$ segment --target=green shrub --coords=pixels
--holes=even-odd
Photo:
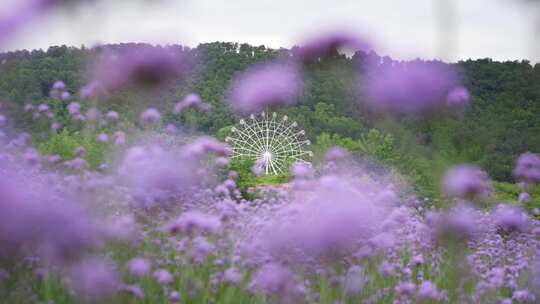
[[[504,182],[495,182],[493,183],[495,195],[495,200],[499,202],[504,202],[516,204],[519,204],[518,199],[520,193],[524,191],[519,187],[515,184]],[[530,211],[535,208],[540,208],[540,184],[535,186],[529,186],[525,191],[525,192],[529,193],[531,199],[529,203],[525,204],[526,209]]]
[[[38,147],[39,152],[43,155],[58,155],[65,160],[70,160],[76,157],[75,151],[78,146],[84,147],[86,151],[85,158],[91,168],[96,168],[104,162],[107,145],[98,141],[97,140],[97,135],[93,133],[82,135],[78,132],[69,133],[65,128],[62,132],[52,135],[45,141],[39,144]]]
[[[230,162],[228,168],[229,172],[231,170],[238,172],[238,177],[236,181],[238,187],[242,193],[246,197],[252,198],[254,196],[250,193],[247,193],[247,189],[252,188],[261,185],[277,185],[285,183],[290,180],[291,176],[288,172],[282,174],[276,175],[271,175],[255,176],[252,171],[254,164],[254,160],[243,160],[237,159]]]
[[[409,182],[420,195],[432,198],[440,198],[439,181],[443,171],[443,164],[435,160],[428,159],[398,146],[392,134],[384,133],[376,129],[372,129],[367,132],[360,135],[358,139],[354,139],[334,134],[323,133],[317,137],[315,145],[313,146],[314,158],[317,161],[321,161],[326,151],[333,146],[339,146],[346,149],[354,156],[358,156],[366,159],[370,159],[385,166],[396,169],[397,172],[405,176]]]
[[[75,149],[80,145],[77,136],[69,133],[65,128],[63,131],[57,134],[50,136],[48,140],[38,145],[39,152],[43,155],[58,155],[66,160],[75,158]]]

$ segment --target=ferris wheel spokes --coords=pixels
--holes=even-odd
[[[237,128],[236,126],[231,129],[231,133],[225,140],[232,146],[232,159],[249,159],[254,161],[266,175],[276,175],[287,171],[291,161],[304,161],[313,154],[305,148],[311,143],[304,139],[305,131],[297,129],[298,125],[296,121],[290,122],[286,115],[280,119],[276,113],[263,112],[257,115],[251,114],[249,119],[241,119]]]

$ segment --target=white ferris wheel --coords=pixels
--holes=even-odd
[[[306,149],[312,143],[305,136],[305,130],[298,130],[298,125],[296,121],[290,122],[286,115],[279,118],[275,112],[271,114],[263,112],[258,115],[251,114],[248,120],[241,119],[237,125],[231,128],[231,134],[224,139],[231,147],[232,153],[231,158],[251,160],[257,165],[261,167],[266,175],[283,173],[288,171],[290,165],[295,162],[305,162],[312,156],[312,152]]]

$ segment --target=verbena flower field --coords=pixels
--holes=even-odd
[[[512,174],[520,190],[515,204],[496,199],[492,178],[478,165],[462,164],[450,167],[439,182],[447,205],[443,209],[413,190],[409,182],[390,168],[378,171],[340,147],[330,147],[320,161],[291,163],[288,182],[276,186],[258,185],[242,190],[242,173],[232,170],[229,147],[215,137],[201,134],[188,136],[180,131],[182,126],[162,123],[165,117],[191,110],[204,117],[212,107],[195,92],[187,94],[170,109],[150,104],[131,122],[106,104],[109,96],[125,89],[158,92],[171,82],[188,74],[195,59],[172,48],[130,47],[117,51],[104,49],[88,67],[86,85],[70,89],[62,79],[56,79],[48,92],[55,104],[28,102],[19,111],[57,137],[63,128],[54,109],[61,107],[81,136],[90,137],[94,145],[60,145],[71,157],[49,154],[35,146],[29,131],[15,127],[15,119],[0,107],[0,303],[449,303],[540,303],[540,210],[528,207],[535,194],[529,191],[540,182],[540,155],[526,151],[516,159]],[[470,103],[470,95],[456,70],[439,62],[423,62],[377,69],[368,62],[360,68],[370,75],[354,87],[369,115],[396,118],[411,115],[423,120],[458,113]],[[290,54],[253,66],[235,76],[227,89],[227,104],[239,118],[270,109],[281,109],[301,102],[306,66],[344,48],[371,49],[371,45],[352,33],[338,31],[311,39]],[[96,152],[87,147],[106,146],[107,161],[97,164],[91,163]],[[35,9],[41,10],[57,1],[34,1]]]

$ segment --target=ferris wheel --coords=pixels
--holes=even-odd
[[[290,165],[295,162],[306,162],[312,156],[312,152],[306,148],[312,143],[305,136],[305,130],[298,130],[298,125],[296,121],[290,122],[286,115],[279,118],[276,112],[271,114],[264,112],[257,115],[251,114],[247,120],[241,119],[237,125],[231,128],[231,134],[224,139],[231,147],[232,152],[231,159],[244,159],[254,161],[256,166],[260,166],[265,175],[276,175],[288,171]]]

